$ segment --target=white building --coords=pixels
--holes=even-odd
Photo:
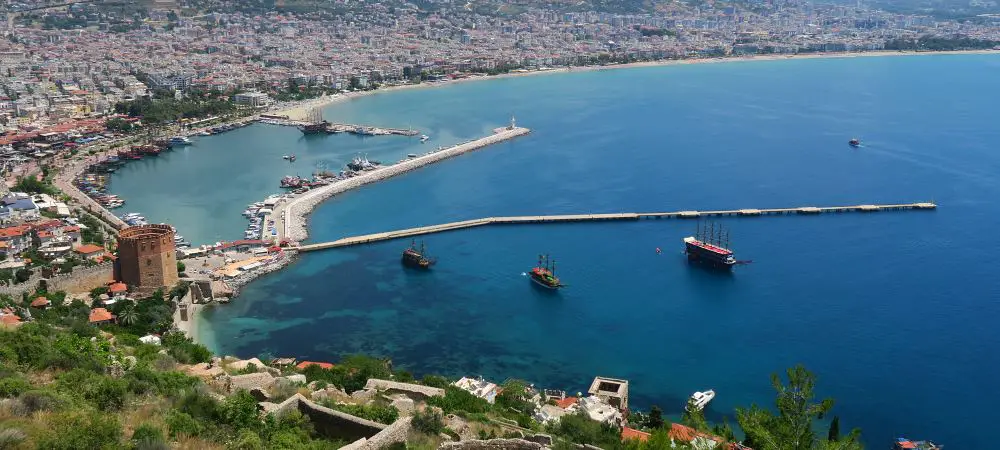
[[[577,404],[578,408],[588,415],[592,420],[613,425],[620,425],[623,418],[621,412],[616,408],[597,396],[588,396],[590,397],[581,398]]]
[[[490,404],[494,403],[498,390],[498,386],[495,384],[485,380],[481,377],[477,379],[473,378],[464,377],[452,384],[461,389],[465,390],[478,397],[484,399]]]
[[[234,100],[236,104],[241,105],[255,107],[263,107],[268,106],[271,102],[267,94],[258,92],[249,92],[245,93],[239,93],[234,96]]]

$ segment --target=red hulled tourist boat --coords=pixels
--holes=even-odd
[[[732,250],[728,249],[728,232],[725,232],[725,238],[723,238],[723,230],[720,225],[717,231],[714,223],[710,226],[700,226],[695,236],[690,236],[683,239],[686,247],[685,251],[689,261],[700,263],[713,267],[728,270],[737,263]]]
[[[531,281],[538,285],[548,289],[558,289],[564,286],[554,274],[555,268],[555,260],[550,259],[548,255],[539,255],[539,259],[538,266],[533,268],[529,274]]]

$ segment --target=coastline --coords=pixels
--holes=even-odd
[[[574,73],[651,67],[765,61],[808,59],[824,59],[919,56],[938,55],[957,55],[1000,54],[1000,50],[969,50],[916,52],[912,51],[883,51],[794,54],[754,55],[705,58],[675,59],[605,65],[579,66],[566,66],[512,73],[506,73],[495,75],[479,75],[439,82],[423,82],[416,84],[395,85],[367,91],[357,91],[331,95],[302,101],[288,107],[280,107],[269,110],[266,114],[287,115],[289,120],[303,120],[312,108],[324,108],[337,103],[370,95],[385,94],[403,90],[440,87],[469,82],[551,74]]]

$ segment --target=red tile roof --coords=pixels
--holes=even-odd
[[[106,309],[104,308],[95,308],[90,311],[89,317],[89,323],[102,322],[114,320],[115,316]]]
[[[719,442],[724,442],[722,438],[697,431],[696,429],[676,423],[671,423],[671,428],[668,435],[673,439],[685,442],[689,442],[698,437],[702,437]]]
[[[565,409],[577,403],[578,399],[577,397],[567,397],[557,401],[556,404],[559,408]]]
[[[0,238],[5,238],[18,237],[23,236],[31,228],[25,225],[15,226],[3,228],[0,228]]]
[[[645,432],[631,428],[627,427],[623,427],[621,434],[621,440],[626,441],[624,440],[636,439],[642,441],[646,441],[650,438],[650,433]]]
[[[42,307],[50,305],[51,302],[46,298],[44,297],[38,297],[29,304],[33,307]]]
[[[53,233],[49,231],[43,230],[37,232],[39,238],[48,238],[53,237]]]
[[[109,292],[114,293],[118,293],[127,292],[128,289],[126,284],[125,283],[117,282],[118,283],[113,283],[109,288]]]
[[[64,224],[60,220],[54,219],[50,219],[52,220],[48,220],[37,222],[35,222],[30,225],[34,230],[43,229],[47,229],[56,228],[61,226]]]
[[[101,252],[104,252],[104,248],[93,244],[87,244],[79,247],[75,249],[76,252],[87,255],[93,254]]]
[[[79,232],[80,230],[79,226],[67,226],[63,228],[63,232],[69,233],[72,232]]]
[[[335,366],[333,365],[335,364],[324,362],[303,361],[296,365],[296,368],[302,370],[310,366],[314,365],[318,366],[323,369],[329,369]]]

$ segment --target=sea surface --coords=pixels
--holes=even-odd
[[[404,137],[303,136],[295,129],[261,124],[198,140],[194,146],[130,165],[114,176],[113,189],[153,222],[169,221],[195,244],[242,237],[241,213],[246,204],[275,192],[280,176],[340,167],[356,154],[387,161],[487,134],[511,118],[534,131],[529,135],[342,195],[320,206],[310,218],[311,241],[488,216],[761,208],[936,201],[939,210],[720,219],[740,260],[753,260],[724,275],[686,264],[681,239],[695,232],[696,222],[681,220],[489,227],[428,236],[423,241],[438,263],[431,272],[414,272],[399,265],[403,241],[307,254],[287,269],[253,282],[233,303],[206,311],[200,335],[214,351],[248,357],[264,354],[333,361],[350,352],[383,355],[416,374],[481,375],[496,381],[518,377],[542,386],[584,392],[595,374],[628,379],[633,407],[657,405],[677,416],[691,392],[712,388],[718,395],[708,408],[709,419],[732,418],[736,406],[774,405],[769,375],[801,362],[818,375],[818,394],[835,398],[843,429],[860,427],[870,448],[888,448],[894,436],[933,439],[955,449],[989,448],[1000,395],[993,382],[1000,371],[1000,282],[995,261],[1000,242],[1000,129],[995,122],[1000,93],[1000,55],[931,56],[733,62],[521,77],[379,94],[331,106],[324,113],[330,120],[418,129],[432,138],[426,145]],[[555,294],[535,288],[525,276],[541,253],[553,255],[566,288]],[[859,150],[846,145],[853,136],[864,140]],[[297,154],[295,164],[281,160],[284,154]]]

